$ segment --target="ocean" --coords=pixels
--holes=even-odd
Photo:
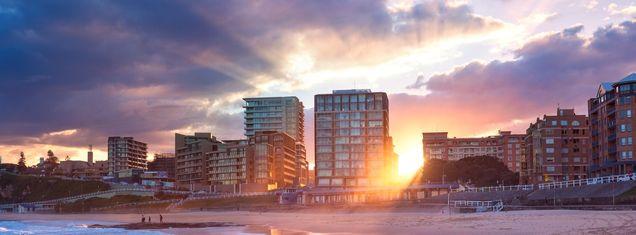
[[[83,221],[79,222],[73,221],[62,221],[58,220],[54,221],[38,220],[0,220],[0,234],[17,234],[21,235],[25,234],[49,234],[72,235],[96,234],[117,235],[127,234],[136,235],[144,235],[183,234],[233,234],[264,234],[258,232],[254,233],[244,231],[246,227],[222,227],[214,228],[192,229],[173,229],[151,230],[128,230],[117,228],[90,228],[87,226],[94,224],[100,224],[104,225],[113,224],[99,221]]]

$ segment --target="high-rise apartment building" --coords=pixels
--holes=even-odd
[[[153,161],[149,162],[148,163],[148,170],[153,171],[163,171],[167,173],[168,178],[174,179],[175,177],[175,171],[176,167],[175,158],[175,154],[171,153],[163,153],[159,154],[155,154],[154,159]]]
[[[307,185],[307,171],[308,163],[306,157],[306,151],[304,141],[304,107],[302,102],[296,97],[260,97],[256,98],[244,98],[245,103],[244,106],[245,112],[244,116],[245,120],[245,135],[249,141],[257,132],[274,131],[286,133],[294,139],[296,143],[295,152],[298,173],[294,185]]]
[[[521,180],[522,182],[533,183],[540,183],[544,182],[583,179],[587,177],[590,141],[589,141],[588,118],[584,115],[576,115],[573,109],[561,109],[559,108],[556,115],[550,116],[544,115],[542,119],[537,118],[536,123],[531,123],[526,132],[526,154],[525,158],[527,166],[527,180]]]
[[[175,171],[177,187],[184,188],[191,190],[205,190],[209,189],[208,176],[208,171],[206,154],[210,152],[218,151],[219,147],[222,143],[209,133],[196,133],[193,135],[184,135],[175,133],[175,157],[176,171]]]
[[[636,139],[636,135],[632,128],[636,123],[636,119],[633,114],[636,110],[635,94],[636,96],[636,73],[633,73],[617,82],[612,83],[608,82],[600,84],[595,98],[591,98],[588,102],[588,112],[590,120],[591,159],[589,172],[591,177],[603,176],[607,175],[632,173],[636,171],[636,161],[634,157],[636,150],[633,140]]]
[[[315,96],[315,142],[316,164],[316,186],[335,188],[369,186],[381,186],[386,184],[389,179],[397,173],[396,160],[391,139],[389,135],[389,104],[387,94],[383,92],[372,92],[368,90],[336,90],[329,94],[319,94]]]
[[[261,97],[257,98],[244,98],[244,113],[245,135],[248,139],[255,135],[257,131],[273,131],[284,132],[290,135],[298,142],[304,143],[304,107],[297,97]]]
[[[130,169],[147,169],[147,144],[139,141],[135,141],[133,137],[122,137],[117,136],[108,138],[108,169],[109,175],[115,175],[118,171]]]
[[[525,146],[524,139],[525,134],[513,134],[509,131],[499,131],[499,134],[494,136],[469,138],[448,138],[448,132],[429,132],[423,133],[423,152],[425,161],[431,159],[451,160],[454,161],[467,157],[486,156],[497,158],[503,162],[512,172],[520,172],[523,154]]]

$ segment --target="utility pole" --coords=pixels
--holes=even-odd
[[[450,185],[449,184],[447,196],[448,206],[448,214],[450,219],[451,215],[452,211],[451,213],[450,198],[451,190],[452,190]]]

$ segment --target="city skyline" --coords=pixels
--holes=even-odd
[[[635,2],[583,1],[577,4],[538,2],[524,4],[503,2],[488,4],[484,1],[426,1],[420,4],[408,1],[309,4],[291,4],[282,10],[268,4],[226,3],[223,7],[167,2],[153,6],[156,16],[138,6],[124,6],[113,3],[111,7],[95,8],[93,1],[71,6],[63,2],[26,4],[18,2],[0,3],[0,22],[6,22],[5,46],[0,70],[0,107],[7,111],[0,118],[0,152],[3,162],[16,162],[20,151],[25,151],[31,165],[49,149],[60,155],[84,160],[90,143],[94,146],[95,160],[106,160],[107,136],[130,136],[149,144],[149,153],[174,152],[173,133],[209,132],[224,139],[241,138],[243,133],[242,97],[298,96],[305,105],[305,134],[309,160],[313,163],[313,95],[339,89],[364,88],[387,92],[391,101],[390,132],[401,158],[421,158],[421,132],[448,131],[451,136],[482,136],[496,134],[497,129],[522,133],[537,116],[554,111],[554,107],[573,108],[580,114],[587,110],[587,98],[592,97],[601,82],[618,80],[636,70],[636,49],[630,44],[636,36],[636,24],[633,20]],[[169,11],[183,21],[150,25]],[[235,24],[233,29],[213,24],[215,13]],[[320,9],[333,9],[322,12],[340,20],[328,21],[310,14]],[[272,10],[297,21],[288,22],[268,13],[264,9]],[[259,20],[268,23],[267,33],[254,29]],[[240,8],[255,14],[253,18],[242,19]],[[112,17],[121,17],[121,24],[109,24]],[[282,34],[281,39],[271,39],[271,32]],[[314,40],[325,40],[324,46],[315,46]],[[436,33],[419,30],[432,27],[438,29]],[[80,12],[62,18],[66,11]],[[516,13],[500,13],[515,7]],[[47,13],[37,10],[44,7],[52,10]],[[194,11],[197,6],[210,12]],[[65,54],[78,55],[66,60]],[[359,40],[369,40],[357,46]],[[137,54],[127,54],[122,48]]]

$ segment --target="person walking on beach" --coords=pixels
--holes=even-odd
[[[163,218],[161,214],[159,214],[160,223],[163,223]]]
[[[151,223],[151,217],[149,215],[148,220],[148,222]]]
[[[142,213],[141,223],[145,223],[145,217]]]

